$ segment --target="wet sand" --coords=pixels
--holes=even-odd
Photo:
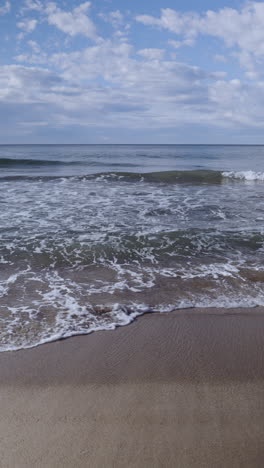
[[[112,331],[94,333],[40,346],[34,349],[0,354],[0,466],[4,468],[45,467],[140,468],[171,467],[184,468],[203,467],[248,468],[263,467],[264,453],[264,312],[261,308],[236,310],[192,310],[167,314],[154,314],[144,315],[128,326]]]

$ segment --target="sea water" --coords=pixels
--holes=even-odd
[[[154,311],[159,312],[191,307],[252,307],[264,304],[264,146],[140,145],[0,145],[0,351],[24,348],[64,337],[128,324],[139,314]]]

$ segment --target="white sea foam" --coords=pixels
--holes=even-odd
[[[11,184],[7,181],[1,181],[1,201],[5,209],[0,210],[0,350],[20,349],[78,334],[86,334],[96,330],[106,330],[130,323],[136,316],[149,311],[165,312],[190,307],[246,307],[264,304],[264,298],[261,277],[263,258],[264,207],[261,184],[224,184],[200,185],[154,184],[146,181],[142,184],[125,182],[119,177],[102,176],[97,178],[65,178],[60,180],[21,182]],[[264,180],[264,174],[249,172],[224,172],[224,177],[246,180]],[[240,272],[242,268],[251,268],[253,274],[259,272],[260,281],[247,281]]]
[[[116,327],[125,326],[134,321],[137,317],[146,313],[168,313],[174,310],[181,310],[193,308],[223,308],[227,309],[240,308],[253,308],[259,306],[264,306],[264,295],[257,297],[246,297],[242,295],[238,295],[235,297],[228,297],[224,295],[220,295],[215,299],[211,299],[204,297],[199,297],[191,299],[180,300],[174,303],[164,304],[159,305],[154,309],[145,304],[133,303],[128,306],[116,303],[111,306],[111,310],[107,320],[102,317],[97,319],[86,310],[85,319],[74,324],[74,320],[71,316],[84,315],[81,310],[76,307],[75,301],[71,299],[66,299],[68,314],[57,313],[55,327],[44,330],[42,334],[35,336],[35,340],[31,342],[25,337],[18,342],[15,333],[12,337],[13,328],[19,324],[19,314],[27,312],[30,320],[34,320],[34,311],[29,311],[25,307],[9,309],[14,319],[11,327],[7,327],[7,332],[11,338],[9,341],[0,345],[0,352],[13,351],[23,349],[33,348],[37,346],[64,338],[81,335],[87,335],[93,332],[100,331],[114,330]],[[93,320],[89,327],[85,326],[90,314]],[[106,306],[102,306],[102,311],[105,307]]]
[[[251,170],[247,170],[249,171],[230,171],[224,172],[222,173],[223,177],[225,177],[233,179],[238,179],[248,181],[264,181],[264,172],[255,172]]]

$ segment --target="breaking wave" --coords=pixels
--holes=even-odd
[[[232,179],[242,180],[249,181],[264,181],[264,173],[262,172],[255,172],[251,170],[247,170],[249,171],[234,171],[224,172],[223,171],[222,176],[225,177]]]
[[[146,173],[142,172],[102,172],[84,175],[70,175],[66,176],[56,175],[49,176],[17,175],[8,175],[0,177],[0,180],[14,181],[29,180],[41,180],[45,181],[59,179],[90,180],[102,180],[111,182],[117,180],[127,182],[144,182],[166,184],[182,184],[207,185],[222,184],[234,181],[264,181],[264,173],[251,171],[231,171],[197,170],[186,170],[182,171],[170,171],[150,172]],[[17,166],[44,166],[77,165],[81,162],[76,162],[48,161],[24,159],[25,160],[5,159],[0,159],[0,167]],[[99,166],[104,164],[96,163]],[[91,166],[96,164],[91,162]]]

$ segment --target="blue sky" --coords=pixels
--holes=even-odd
[[[0,0],[0,143],[258,143],[264,143],[264,2],[219,1],[137,0],[130,2],[123,0],[98,0],[93,2],[72,0]]]

